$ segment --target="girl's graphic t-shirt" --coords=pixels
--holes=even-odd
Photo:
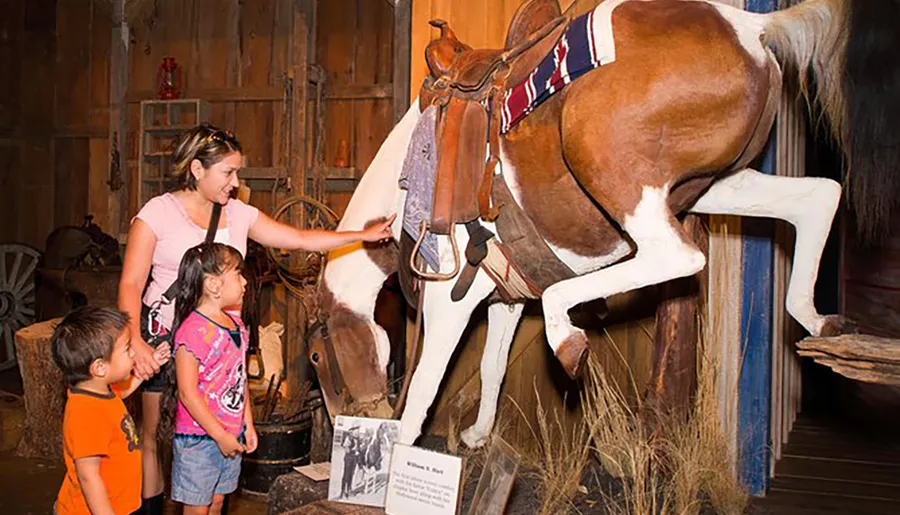
[[[174,347],[176,351],[182,346],[196,358],[199,366],[198,391],[205,398],[209,410],[219,421],[225,430],[236,436],[240,435],[243,426],[246,376],[245,361],[249,340],[249,333],[238,316],[229,315],[238,327],[238,331],[231,331],[207,318],[195,310],[180,326],[174,337]],[[179,400],[177,407],[175,422],[175,434],[206,435],[205,430],[197,423]]]

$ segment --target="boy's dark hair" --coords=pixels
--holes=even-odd
[[[89,306],[83,306],[70,311],[55,329],[52,337],[51,348],[53,360],[64,373],[70,386],[91,378],[90,369],[91,363],[97,359],[109,359],[116,340],[129,324],[129,315],[117,309]]]

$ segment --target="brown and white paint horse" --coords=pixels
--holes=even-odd
[[[501,170],[511,192],[556,255],[580,276],[551,285],[542,295],[547,341],[558,357],[574,356],[577,363],[587,348],[584,332],[573,325],[567,311],[578,304],[697,273],[705,266],[705,257],[684,233],[676,217],[687,212],[777,218],[796,227],[795,253],[786,304],[788,312],[812,335],[835,334],[841,331],[840,318],[819,314],[812,299],[821,255],[841,194],[841,185],[828,179],[769,176],[748,168],[767,140],[781,93],[782,70],[770,46],[777,48],[782,62],[795,70],[814,70],[819,101],[851,166],[850,195],[862,224],[885,217],[896,190],[900,152],[888,122],[898,114],[897,87],[896,26],[897,2],[882,0],[850,5],[840,0],[812,0],[790,9],[760,15],[702,0],[606,0],[618,4],[612,14],[617,60],[580,78],[531,114],[501,140]],[[396,265],[396,248],[389,246],[378,249],[346,248],[330,256],[320,288],[324,322],[310,334],[314,362],[331,412],[389,415],[386,394],[387,336],[373,320],[374,302],[383,281]],[[480,271],[467,295],[459,302],[450,301],[451,282],[427,282],[424,287],[424,342],[420,364],[412,379],[399,442],[412,443],[418,436],[452,354],[475,307],[495,289],[492,281]],[[355,192],[339,229],[352,230],[401,210],[405,194],[396,187],[407,145],[419,114],[415,105],[388,137]],[[495,304],[488,309],[488,339],[481,365],[482,395],[477,423],[462,434],[467,445],[481,445],[491,430],[510,343],[523,306]],[[440,239],[442,271],[454,263],[449,244]],[[882,39],[870,37],[858,23],[875,23]],[[338,351],[326,360],[321,355],[325,339]],[[335,369],[343,370],[340,388],[331,388]],[[455,233],[462,249],[469,238],[459,226]],[[857,95],[868,91],[876,96],[860,100]],[[880,60],[872,62],[872,50],[881,51]],[[859,135],[880,138],[877,145]],[[873,42],[895,46],[871,48]],[[879,16],[862,9],[884,10]],[[399,218],[393,232],[399,237]]]

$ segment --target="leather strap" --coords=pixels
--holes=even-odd
[[[474,220],[465,224],[470,239],[465,250],[466,262],[454,286],[451,291],[451,300],[455,302],[462,300],[469,290],[477,272],[479,265],[487,255],[487,242],[495,236],[492,232],[480,224],[479,220]]]
[[[495,78],[494,93],[490,99],[490,108],[488,128],[489,155],[479,187],[477,196],[480,215],[482,219],[488,222],[493,222],[499,215],[500,205],[492,205],[492,197],[494,174],[500,158],[500,134],[502,95],[505,90],[506,82],[506,76]]]

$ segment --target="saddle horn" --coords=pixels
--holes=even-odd
[[[429,25],[440,29],[440,37],[430,42],[426,48],[425,53],[426,61],[431,72],[434,77],[438,78],[446,73],[452,66],[460,54],[473,50],[469,46],[459,41],[454,32],[446,21],[441,19],[434,19],[429,21]]]

